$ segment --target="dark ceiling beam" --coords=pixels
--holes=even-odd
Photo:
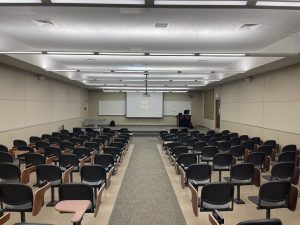
[[[154,7],[154,0],[145,0],[145,7],[149,7],[150,8]]]
[[[45,6],[51,6],[52,4],[51,0],[41,0],[44,7]]]
[[[247,2],[247,6],[251,7],[255,7],[255,6],[257,2],[257,0],[248,0]]]

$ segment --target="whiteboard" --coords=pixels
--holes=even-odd
[[[99,115],[125,115],[125,100],[108,100],[106,101],[99,101]]]
[[[172,115],[174,116],[179,114],[177,113],[184,113],[184,110],[190,110],[190,114],[191,112],[191,101],[164,101],[164,115]]]

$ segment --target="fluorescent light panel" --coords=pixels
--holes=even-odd
[[[224,56],[228,56],[239,57],[247,55],[244,53],[201,53],[200,56],[220,56],[220,57]]]
[[[257,1],[256,6],[266,6],[283,7],[300,7],[300,2],[298,1]]]
[[[129,5],[141,5],[145,4],[145,0],[51,0],[52,3],[60,3],[77,4],[112,4]]]
[[[47,70],[46,68],[46,71],[53,72],[77,72],[77,70],[71,69],[51,69]]]
[[[205,6],[206,5],[210,5],[235,6],[245,6],[247,3],[247,1],[216,1],[210,0],[212,1],[193,0],[195,1],[189,0],[155,0],[154,3],[156,5],[197,5],[201,6],[201,5]]]
[[[3,3],[41,3],[41,0],[0,0],[0,4]]]
[[[40,51],[0,51],[0,54],[42,54],[42,52]]]
[[[146,53],[136,52],[100,52],[99,55],[123,55],[138,56],[144,56],[145,54]]]
[[[55,51],[51,51],[47,52],[48,54],[57,55],[94,55],[94,52],[71,52]]]
[[[195,56],[195,53],[149,53],[150,56]]]

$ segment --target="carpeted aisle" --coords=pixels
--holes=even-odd
[[[135,146],[122,184],[112,213],[109,221],[109,225],[185,225],[186,223],[174,192],[164,167],[162,160],[156,147],[158,141],[157,137],[135,137],[133,142]]]

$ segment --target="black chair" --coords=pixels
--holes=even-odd
[[[209,135],[204,135],[205,136],[201,136],[199,139],[200,141],[204,141],[204,142],[208,143],[209,139],[213,137]]]
[[[95,204],[93,190],[92,186],[88,185],[89,184],[77,183],[69,183],[60,185],[58,190],[59,196],[59,201],[70,200],[89,200],[91,203],[90,207],[87,210],[88,213],[94,212],[95,206]]]
[[[218,150],[221,152],[229,152],[231,147],[231,143],[228,141],[222,141],[218,142]]]
[[[243,142],[248,141],[249,140],[249,136],[247,135],[240,135],[239,138],[240,143],[243,144]]]
[[[188,148],[185,146],[176,146],[178,147],[174,147],[171,152],[171,162],[176,163],[177,159],[178,156],[184,153],[188,153]]]
[[[60,130],[60,133],[63,134],[68,135],[69,133],[69,131],[65,129]]]
[[[240,145],[240,141],[238,137],[232,137],[230,140],[231,146],[233,146]]]
[[[38,166],[46,163],[46,159],[43,155],[36,153],[29,153],[25,155],[25,166],[27,167],[34,166]]]
[[[61,138],[57,137],[51,137],[49,141],[49,144],[53,146],[59,147],[61,143],[63,140]]]
[[[51,138],[53,137],[49,134],[42,134],[41,138],[43,139],[41,140],[48,142],[49,143],[50,138]]]
[[[267,166],[268,162],[266,162],[266,157],[265,153],[261,152],[253,152],[249,154],[246,160],[246,162],[251,163],[256,167],[262,170],[266,170],[269,166],[268,165]]]
[[[170,128],[170,134],[172,134],[177,135],[177,134],[179,131],[180,130],[176,128],[172,128],[171,130]]]
[[[218,151],[217,147],[213,146],[205,146],[207,147],[203,147],[202,150],[201,161],[206,162],[208,164],[213,161],[213,157],[218,153]]]
[[[206,164],[194,164],[189,166],[185,173],[182,173],[181,183],[183,189],[185,185],[189,183],[193,185],[194,187],[198,189],[198,186],[203,186],[206,184],[211,182],[211,166]]]
[[[299,166],[299,155],[298,157],[297,152],[293,151],[284,151],[286,152],[282,152],[278,157],[277,163],[278,162],[294,162],[296,166]]]
[[[4,145],[1,145],[0,143],[0,152],[8,152],[8,148]]]
[[[25,163],[26,154],[30,153],[34,153],[34,149],[33,148],[29,146],[23,145],[24,146],[19,146],[18,145],[17,150],[26,151],[28,152],[17,156],[18,157],[19,165],[19,166],[24,163]]]
[[[29,141],[31,146],[34,147],[35,147],[36,142],[42,141],[43,140],[39,137],[35,136],[30,136]]]
[[[252,152],[255,150],[255,142],[251,141],[244,141],[242,144],[245,148],[247,150],[251,153]]]
[[[65,152],[72,153],[73,153],[74,149],[74,144],[70,141],[62,141],[60,145],[60,149]]]
[[[198,139],[194,138],[190,138],[185,141],[186,145],[187,146],[189,150],[193,150],[194,148],[194,143],[198,142]]]
[[[8,152],[4,152],[0,151],[0,163],[13,163],[13,158]]]
[[[35,147],[37,152],[42,153],[44,153],[44,149],[49,146],[49,143],[45,141],[39,141],[35,143]]]
[[[108,154],[109,154],[113,157],[116,164],[119,164],[120,160],[120,150],[118,148],[114,147],[106,147],[103,149],[103,153]]]
[[[74,154],[63,154],[59,156],[59,161],[58,159],[59,165],[59,169],[60,167],[61,171],[65,171],[72,167],[72,170],[70,174],[70,181],[73,182],[73,173],[75,172],[79,172],[79,170],[84,163],[83,161],[79,160],[78,156]]]
[[[220,133],[225,134],[230,134],[230,131],[228,130],[224,130]]]
[[[74,150],[74,154],[80,159],[84,159],[85,162],[91,162],[92,159],[90,150],[88,148],[84,147],[76,147]]]
[[[206,135],[211,136],[212,136],[216,133],[215,132],[214,130],[210,130],[206,132]]]
[[[176,172],[180,172],[178,171],[179,167],[185,171],[187,170],[190,165],[198,163],[197,162],[197,156],[195,154],[191,153],[182,153],[184,154],[180,154],[177,158]]]
[[[218,141],[219,143],[220,139],[219,137],[212,137],[214,138],[210,138],[208,141],[208,145],[213,146],[218,146]]]
[[[19,183],[21,179],[21,173],[20,169],[17,165],[10,163],[0,163],[0,183]]]
[[[277,150],[273,149],[274,148],[270,145],[264,145],[260,146],[257,150],[259,152],[264,152],[267,157],[268,155],[273,162],[275,159],[276,151]]]
[[[230,152],[235,159],[236,157],[236,160],[243,160],[244,158],[245,151],[245,147],[242,145],[235,145],[237,146],[233,146],[230,148]]]
[[[215,155],[214,154],[213,161],[213,167],[212,167],[214,171],[218,171],[219,173],[219,182],[221,182],[222,171],[230,171],[233,163],[233,158],[231,154],[229,153],[219,153]]]
[[[292,185],[291,182],[287,181],[271,181],[261,185],[261,186],[259,190],[259,196],[250,196],[249,199],[251,201],[257,205],[257,209],[266,209],[266,218],[270,219],[271,213],[271,209],[282,208],[287,208],[293,212],[296,208],[298,196],[298,189],[297,187]]]
[[[83,140],[79,138],[74,137],[69,140],[75,145],[73,146],[83,146],[84,141]]]
[[[47,158],[53,158],[52,162],[53,161],[56,165],[58,163],[58,159],[59,157],[62,153],[60,149],[61,148],[50,146],[46,147],[44,149],[44,156]]]
[[[194,143],[193,153],[199,156],[200,154],[201,156],[202,152],[203,147],[207,146],[207,143],[202,141],[199,141]]]
[[[238,133],[234,132],[229,134],[231,138],[238,138]]]
[[[271,145],[273,149],[275,149],[278,154],[279,148],[279,146],[275,140],[268,140],[262,143],[265,145]]]
[[[23,146],[27,146],[27,144],[24,140],[16,139],[13,141],[13,147],[18,148],[16,147]]]
[[[229,134],[224,134],[220,137],[220,141],[229,141],[230,143],[231,137]]]
[[[37,184],[39,185],[45,182],[45,181],[51,183],[51,201],[46,205],[49,206],[56,206],[54,205],[58,202],[56,201],[55,200],[55,187],[59,187],[62,183],[62,173],[61,169],[57,166],[53,165],[40,165],[36,168]]]
[[[164,146],[164,148],[166,151],[166,153],[170,155],[171,152],[174,147],[181,146],[181,143],[179,142],[173,142],[169,143]]]
[[[100,165],[85,165],[81,168],[80,172],[81,180],[82,183],[87,184],[93,187],[94,189],[94,195],[96,199],[97,194],[97,190],[100,190],[101,187],[104,186],[108,187],[109,181],[107,181],[105,168]]]
[[[193,130],[195,131],[191,131],[191,136],[193,137],[197,137],[197,136],[200,132],[197,130]]]
[[[258,220],[249,220],[238,223],[237,225],[282,225],[282,224],[281,220],[277,219],[262,219]]]
[[[257,148],[262,145],[263,142],[262,141],[260,137],[253,137],[249,139],[249,141],[253,141],[255,143],[256,147]]]
[[[291,145],[287,145],[282,148],[282,152],[289,151],[297,151],[297,146],[293,144],[289,144]]]
[[[85,144],[84,142],[84,147],[88,148],[90,151],[90,152],[97,151],[95,152],[99,153],[99,147],[100,147],[98,143],[96,142],[86,142]]]
[[[298,168],[295,168],[295,164],[292,162],[279,162],[272,167],[271,172],[270,180],[285,180],[293,182],[294,174],[297,171],[294,171]]]
[[[57,132],[52,132],[52,135],[51,133],[52,137],[59,138],[60,139],[61,137],[61,133]]]
[[[95,155],[94,162],[92,163],[103,166],[108,174],[112,171],[111,173],[116,173],[117,171],[117,164],[116,164],[113,156],[109,154],[102,154],[98,155]]]
[[[233,201],[237,204],[245,204],[245,203],[240,197],[240,186],[247,185],[251,185],[255,184],[256,186],[260,186],[260,170],[256,169],[253,164],[249,163],[240,163],[242,164],[237,164],[233,166],[230,172],[229,182],[236,186],[237,186],[237,198]]]
[[[45,192],[49,189],[50,185],[51,184],[47,184],[40,188],[33,194],[32,189],[28,185],[22,184],[0,184],[0,192],[1,200],[4,206],[3,211],[12,212],[20,212],[21,216],[21,223],[25,223],[26,218],[25,217],[25,212],[32,212],[32,215],[35,216],[39,213],[43,205],[44,196]]]
[[[189,185],[192,195],[192,205],[195,216],[198,216],[199,212],[197,211],[199,211],[198,207],[200,208],[200,212],[207,211],[212,211],[216,210],[223,211],[232,211],[234,206],[233,202],[234,194],[234,188],[233,184],[225,182],[221,182],[217,183],[211,183],[204,185],[201,191],[201,196],[202,197],[198,198],[198,193],[194,186],[190,184]]]

